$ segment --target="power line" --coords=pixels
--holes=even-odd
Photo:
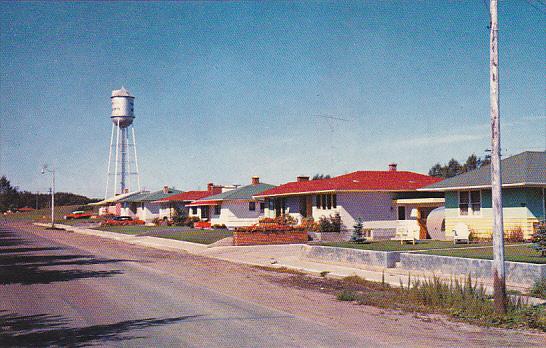
[[[546,4],[545,4],[540,1],[538,1],[539,4],[545,7],[541,8],[537,6],[530,0],[526,0],[526,3],[537,11],[541,12],[542,14],[546,13],[546,8]]]

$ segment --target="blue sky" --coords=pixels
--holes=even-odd
[[[400,169],[426,173],[435,162],[447,162],[452,156],[463,161],[472,151],[481,156],[489,145],[489,53],[488,11],[482,1],[387,2],[371,1],[242,2],[36,3],[0,2],[0,115],[1,123],[0,174],[5,174],[16,185],[28,190],[48,190],[48,179],[38,173],[43,162],[57,168],[58,191],[71,191],[99,197],[104,194],[111,124],[109,119],[111,90],[126,86],[135,96],[135,123],[142,184],[156,190],[166,183],[179,189],[204,188],[207,182],[249,184],[251,175],[259,175],[266,183],[281,184],[303,174],[326,173],[336,175],[356,170],[384,170],[389,162],[397,162]],[[546,144],[544,56],[544,14],[524,1],[512,0],[499,3],[502,146],[508,156],[528,149],[543,150]],[[347,121],[327,119],[316,115],[338,117]]]

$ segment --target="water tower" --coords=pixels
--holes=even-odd
[[[108,198],[109,191],[110,177],[114,177],[113,195],[125,193],[135,189],[140,191],[140,182],[136,146],[135,131],[133,126],[134,114],[134,97],[123,86],[121,89],[112,91],[111,102],[112,100],[112,112],[111,116],[112,124],[111,140],[109,149],[108,172],[106,186],[105,198]],[[131,185],[133,180],[131,178],[136,179],[136,187]],[[113,163],[113,172],[112,169],[112,157],[115,156]]]

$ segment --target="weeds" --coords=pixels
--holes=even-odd
[[[344,290],[336,296],[339,301],[356,301],[359,297],[357,293],[357,292],[349,290]]]
[[[345,301],[355,301],[360,304],[371,305],[378,307],[400,309],[408,311],[445,314],[458,319],[481,325],[517,328],[531,328],[546,331],[546,308],[542,306],[530,306],[519,296],[509,296],[508,311],[507,315],[500,315],[495,312],[493,302],[482,285],[472,281],[470,274],[465,280],[453,279],[449,282],[445,282],[436,276],[423,280],[412,280],[410,276],[406,285],[400,280],[400,288],[385,287],[384,281],[375,288],[371,287],[367,290],[344,290],[338,294],[338,299]],[[350,285],[356,284],[370,286],[370,282],[355,276],[344,278],[343,283]],[[544,291],[546,287],[546,282],[536,283],[536,291]]]
[[[530,291],[530,294],[536,297],[546,299],[546,278],[543,278],[536,281]]]

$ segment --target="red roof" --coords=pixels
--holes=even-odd
[[[352,173],[347,174],[328,179],[316,180],[297,182],[291,182],[265,191],[254,197],[276,196],[327,191],[413,191],[419,188],[441,181],[443,179],[406,171],[357,171]]]
[[[167,197],[157,201],[155,202],[163,203],[161,202],[180,201],[192,201],[204,198],[205,197],[212,195],[212,193],[208,191],[189,191],[181,193],[170,196]]]

